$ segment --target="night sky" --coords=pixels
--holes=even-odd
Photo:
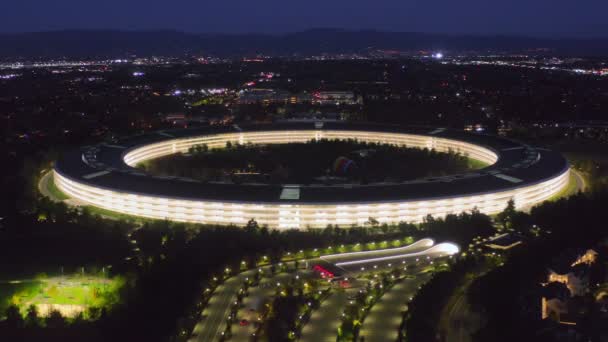
[[[191,32],[260,33],[280,33],[298,31],[315,28],[378,29],[378,30],[486,34],[518,34],[542,36],[566,36],[587,37],[608,36],[608,1],[604,0],[362,0],[215,0],[47,0],[3,0],[0,15],[0,32],[14,32],[74,29],[113,29],[146,30],[167,29]]]

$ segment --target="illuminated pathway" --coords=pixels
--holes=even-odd
[[[366,258],[390,257],[396,255],[419,252],[426,250],[434,245],[434,240],[427,238],[416,241],[409,245],[401,247],[357,252],[352,252],[329,255],[321,256],[320,259],[335,264],[360,260]]]
[[[380,268],[389,268],[397,266],[399,264],[407,265],[408,264],[414,264],[427,261],[431,263],[433,259],[443,257],[450,256],[458,253],[459,249],[457,246],[451,243],[441,243],[420,251],[410,252],[403,253],[401,250],[400,252],[391,254],[379,256],[373,255],[368,256],[364,259],[340,262],[335,264],[338,267],[348,272],[352,273],[370,271]],[[383,254],[390,250],[381,251]]]
[[[430,274],[419,274],[413,279],[405,279],[398,282],[374,304],[369,313],[362,324],[359,336],[360,338],[364,337],[366,342],[372,342],[395,341],[398,336],[398,330],[402,320],[403,313],[407,308],[406,301],[415,294],[419,287],[429,279]]]

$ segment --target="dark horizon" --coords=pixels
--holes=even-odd
[[[0,34],[0,57],[6,58],[35,57],[111,57],[131,55],[147,56],[154,55],[175,56],[192,53],[199,53],[220,56],[239,56],[261,54],[272,56],[303,55],[312,55],[326,53],[365,53],[376,50],[388,50],[415,53],[422,51],[441,51],[449,53],[481,54],[506,53],[527,53],[558,56],[608,56],[608,38],[538,38],[523,36],[493,35],[468,35],[450,34],[348,30],[334,29],[317,29],[284,34],[205,34],[187,33],[173,30],[135,31],[103,30],[69,30],[15,34]]]
[[[275,37],[312,32],[319,32],[324,31],[354,33],[377,33],[400,34],[435,35],[459,37],[498,37],[521,38],[552,40],[568,39],[577,40],[587,40],[608,39],[608,33],[594,36],[581,36],[574,33],[565,33],[558,35],[547,33],[543,34],[539,33],[534,34],[516,33],[487,32],[483,33],[467,32],[458,33],[450,32],[412,31],[387,30],[368,28],[353,29],[349,28],[333,27],[312,27],[307,29],[276,32],[244,32],[200,31],[191,31],[167,28],[132,29],[110,28],[73,28],[8,32],[0,31],[0,35],[43,34],[47,33],[80,32],[84,33],[93,32],[139,33],[175,33],[199,36],[204,36],[208,35],[217,36],[260,36]]]
[[[72,0],[59,0],[54,2],[29,3],[11,2],[5,6],[5,16],[0,23],[0,33],[8,33],[90,29],[97,30],[171,30],[193,33],[223,33],[234,34],[251,33],[280,34],[304,31],[320,27],[332,27],[350,30],[371,30],[398,32],[417,32],[463,34],[518,35],[537,37],[560,37],[595,38],[608,36],[608,25],[604,17],[608,9],[608,3],[593,1],[583,4],[559,0],[539,0],[532,3],[524,0],[496,1],[471,0],[465,3],[457,3],[447,0],[422,3],[387,0],[377,3],[361,0],[323,2],[315,0],[299,3],[285,3],[275,0],[254,3],[239,1],[228,3],[185,0],[169,4],[158,0],[121,2],[114,0],[93,4]]]

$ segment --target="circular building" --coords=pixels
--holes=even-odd
[[[186,129],[161,131],[121,139],[113,143],[103,143],[67,153],[54,166],[54,179],[57,187],[73,198],[86,204],[122,213],[151,218],[207,224],[243,225],[251,219],[273,228],[323,228],[330,224],[344,227],[365,224],[371,217],[381,223],[420,222],[428,215],[439,217],[476,208],[483,213],[492,214],[502,211],[512,198],[517,208],[525,208],[547,199],[560,191],[569,182],[569,164],[559,153],[498,137],[440,128],[407,128],[396,126],[326,122],[322,123],[283,123],[279,124]],[[454,151],[491,165],[483,169],[452,175],[391,183],[349,184],[332,185],[318,184],[276,184],[213,182],[203,182],[185,178],[154,176],[133,167],[140,162],[189,150],[194,145],[205,144],[210,148],[223,148],[229,142],[233,144],[278,144],[292,142],[306,142],[314,139],[355,139],[359,141],[394,144],[400,146],[434,149],[441,152]]]

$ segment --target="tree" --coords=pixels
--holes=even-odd
[[[418,227],[414,224],[412,224],[408,223],[403,221],[398,223],[398,229],[401,234],[408,235],[414,235],[419,232],[418,231]]]
[[[373,227],[375,227],[379,225],[379,221],[376,219],[372,217],[369,217],[367,222],[365,223],[372,226]]]
[[[245,227],[245,231],[249,233],[253,233],[256,232],[259,227],[259,226],[256,220],[252,218],[252,219],[249,220]]]
[[[83,312],[79,312],[72,318],[71,323],[72,326],[76,326],[80,324],[82,324],[86,322]]]
[[[28,307],[25,319],[25,325],[28,327],[36,327],[40,326],[40,320],[37,307],[33,304]]]
[[[387,223],[383,223],[380,228],[383,234],[388,234],[390,232],[391,228]]]
[[[9,326],[13,328],[17,328],[22,327],[24,322],[20,312],[18,306],[14,305],[9,305],[11,306],[8,306],[5,312],[6,316],[6,321]]]
[[[52,328],[59,328],[64,327],[66,323],[65,319],[62,315],[58,310],[51,310],[51,311],[46,319],[46,323],[47,327]]]
[[[497,219],[500,223],[502,226],[504,230],[506,230],[512,227],[513,220],[517,213],[516,209],[515,208],[515,203],[513,199],[510,199],[507,204],[506,208],[501,212],[497,215]]]

